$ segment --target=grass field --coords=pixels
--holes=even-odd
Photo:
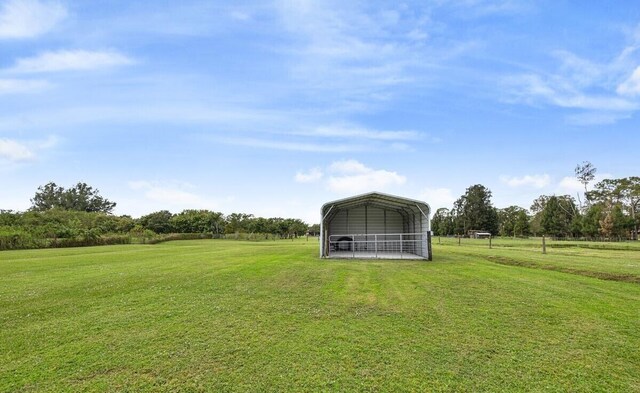
[[[458,243],[434,239],[434,262],[318,260],[316,241],[247,242],[206,240],[172,242],[155,245],[131,245],[7,252],[0,253],[0,391],[368,391],[509,391],[640,392],[640,249],[550,248],[545,256],[532,243],[501,240],[490,251],[485,241]]]

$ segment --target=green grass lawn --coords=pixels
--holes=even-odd
[[[640,251],[555,248],[544,256],[536,249],[523,244],[489,249],[484,243],[440,244],[434,239],[434,262],[318,260],[317,241],[244,242],[208,240],[171,242],[162,244],[6,252],[0,253],[0,391],[483,391],[640,392],[640,284],[619,278],[640,276]],[[588,276],[592,272],[611,274],[600,278]]]

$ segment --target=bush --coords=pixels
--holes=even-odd
[[[46,242],[42,239],[36,238],[30,233],[22,229],[12,228],[0,228],[0,250],[14,250],[19,249],[40,248],[46,245]]]

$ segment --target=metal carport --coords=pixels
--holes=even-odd
[[[373,259],[377,258],[396,259],[432,259],[430,223],[430,207],[426,202],[375,192],[325,203],[321,209],[320,256],[324,258],[358,258]]]

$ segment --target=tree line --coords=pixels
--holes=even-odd
[[[544,235],[556,238],[583,238],[591,240],[604,239],[609,240],[638,239],[638,209],[640,205],[640,177],[632,177],[613,179],[605,179],[595,184],[592,190],[588,190],[587,185],[595,179],[596,168],[590,162],[585,162],[575,168],[576,177],[585,186],[584,201],[578,193],[575,198],[570,195],[542,195],[535,199],[528,210],[518,206],[511,206],[501,209],[495,208],[491,203],[492,192],[481,184],[470,186],[462,196],[455,201],[451,209],[441,208],[436,211],[432,220],[432,230],[436,236],[467,236],[473,229],[489,232],[493,235],[520,237]]]
[[[27,211],[23,212],[0,210],[0,249],[32,248],[127,243],[135,239],[157,239],[172,234],[259,239],[272,238],[292,238],[308,233],[315,234],[319,232],[319,224],[310,226],[301,220],[290,218],[265,218],[243,213],[225,214],[213,211],[188,209],[176,214],[163,210],[135,218],[125,215],[117,216],[112,213],[117,204],[101,196],[99,191],[83,182],[66,189],[52,182],[38,188]],[[436,236],[467,236],[471,231],[478,230],[501,236],[520,237],[545,235],[557,238],[574,238],[619,240],[626,239],[637,240],[639,219],[638,212],[640,205],[640,177],[605,179],[597,183],[589,190],[588,186],[595,178],[596,169],[589,161],[575,167],[576,178],[584,185],[584,195],[541,195],[533,201],[528,210],[517,205],[499,209],[492,205],[492,191],[480,184],[472,185],[456,200],[451,208],[439,208],[432,217],[432,230]]]
[[[269,239],[299,237],[316,228],[301,220],[292,218],[270,218],[256,217],[252,214],[234,213],[227,215],[216,211],[188,209],[176,214],[163,210],[155,212],[136,218],[126,215],[117,216],[112,213],[117,204],[101,196],[99,191],[83,182],[66,189],[54,183],[49,183],[38,188],[31,202],[31,206],[25,213],[0,209],[0,249],[36,248],[129,243],[141,239],[157,239],[170,234],[195,234],[215,238]]]

